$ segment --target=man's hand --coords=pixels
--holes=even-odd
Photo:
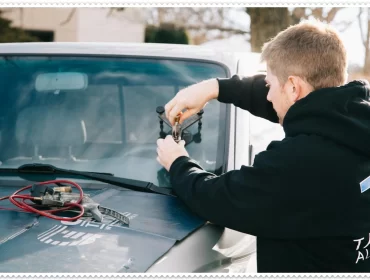
[[[193,115],[197,113],[204,108],[207,103],[212,99],[217,98],[219,93],[218,81],[215,79],[209,79],[190,86],[186,88],[179,91],[173,99],[168,102],[165,106],[165,113],[167,118],[173,126],[174,122],[176,116],[182,112],[185,108],[186,110],[181,116],[179,120],[180,124],[182,124],[184,120]]]
[[[185,146],[185,142],[186,141],[182,140],[178,143],[176,143],[171,135],[169,135],[164,139],[158,139],[157,142],[157,160],[168,172],[172,164],[178,157],[183,156],[189,156],[184,146]]]

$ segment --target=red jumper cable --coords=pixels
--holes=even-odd
[[[71,181],[65,180],[51,180],[29,185],[19,190],[9,196],[1,197],[0,201],[8,199],[14,205],[19,208],[12,208],[0,207],[0,210],[8,210],[24,212],[37,214],[53,219],[63,221],[74,221],[78,219],[84,215],[84,207],[80,204],[84,196],[83,190],[78,184]],[[35,202],[44,199],[41,197],[36,197],[31,195],[25,194],[19,194],[22,192],[35,186],[51,185],[49,184],[66,184],[71,185],[78,189],[79,193],[79,199],[75,202],[67,202],[63,204],[63,207],[57,209],[49,210],[39,210],[32,206],[38,204],[28,204],[24,201],[29,200]],[[76,216],[72,217],[63,217],[51,214],[54,213],[70,210],[77,207],[81,210],[80,214]],[[59,187],[59,189],[66,188],[64,187]]]

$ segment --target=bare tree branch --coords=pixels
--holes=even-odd
[[[369,50],[370,46],[370,8],[367,8],[367,29],[366,44],[365,42],[367,50]]]
[[[291,14],[290,19],[290,24],[294,25],[295,24],[299,23],[301,19],[307,19],[307,17],[308,17],[306,13],[307,13],[307,9],[305,8],[294,8]]]
[[[354,22],[352,21],[343,21],[339,23],[337,23],[337,28],[339,32],[343,32],[349,28]]]
[[[226,32],[236,34],[248,34],[251,32],[238,29],[231,28],[221,27],[217,25],[206,25],[202,26],[194,25],[186,25],[182,27],[189,30],[217,30],[221,32]]]
[[[294,8],[293,12],[292,10],[292,15],[296,17],[297,18],[306,18],[306,8]]]
[[[109,10],[106,16],[106,17],[110,17],[112,15],[116,8],[109,8]]]
[[[313,16],[317,19],[321,20],[319,21],[324,21],[323,10],[323,8],[314,8],[310,11],[312,11],[311,14]]]
[[[326,16],[324,14],[324,9],[322,8],[294,8],[291,15],[293,21],[293,25],[294,23],[298,23],[301,19],[307,19],[311,16],[319,20],[324,22],[331,23],[334,19],[338,12],[342,9],[344,9],[341,7],[339,8],[331,8],[328,12]]]
[[[331,23],[334,19],[337,13],[342,9],[344,8],[332,8],[328,13],[328,14],[325,19],[327,23]]]
[[[61,27],[62,26],[70,22],[70,21],[74,15],[76,11],[76,8],[73,8],[69,14],[66,20],[60,23]]]
[[[364,63],[363,72],[365,75],[369,75],[370,73],[370,8],[367,8],[367,33],[365,45],[365,59]]]
[[[231,34],[248,34],[250,31],[244,31],[245,27],[240,27],[239,24],[228,17],[228,13],[232,10],[236,10],[235,8],[215,7],[211,8],[197,7],[160,7],[156,8],[146,8],[146,24],[148,25],[159,26],[167,24],[173,24],[177,27],[187,30],[193,42],[204,42],[208,39],[213,39],[217,37],[227,37]],[[112,8],[112,10],[117,10],[117,8]],[[108,14],[110,15],[112,11]]]
[[[363,8],[359,8],[359,12],[357,17],[358,17],[359,28],[360,28],[361,39],[364,46],[366,49],[366,40],[362,24],[362,20],[361,17],[363,10]]]

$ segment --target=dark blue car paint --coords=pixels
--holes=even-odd
[[[81,219],[75,222],[62,222],[31,214],[3,210],[0,212],[0,272],[16,272],[20,273],[33,272],[145,272],[149,267],[169,250],[177,241],[181,241],[188,235],[204,224],[203,220],[188,211],[184,205],[176,198],[161,195],[105,188],[100,190],[84,189],[85,193],[90,194],[93,200],[104,206],[129,215],[131,218],[129,226],[114,223],[110,224],[104,221],[100,223],[94,222],[87,218]],[[17,189],[13,187],[1,187],[0,192],[0,197],[14,193]],[[14,207],[9,203],[2,201],[2,206]]]

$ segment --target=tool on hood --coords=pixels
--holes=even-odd
[[[19,209],[0,207],[1,210],[12,210],[38,214],[52,219],[64,221],[74,221],[83,216],[93,217],[97,222],[101,222],[103,219],[103,214],[111,216],[123,223],[128,225],[130,220],[127,216],[116,211],[101,206],[92,200],[88,194],[84,194],[82,188],[77,184],[73,182],[65,180],[53,180],[30,185],[25,187],[8,196],[0,198],[0,201],[8,199],[13,204],[19,208]],[[73,217],[64,217],[52,214],[53,213],[71,211],[75,212],[77,207],[79,210],[79,214]],[[72,186],[78,189],[79,193],[72,193]],[[20,193],[30,188],[30,195]],[[25,203],[25,200],[32,201],[34,204]]]

